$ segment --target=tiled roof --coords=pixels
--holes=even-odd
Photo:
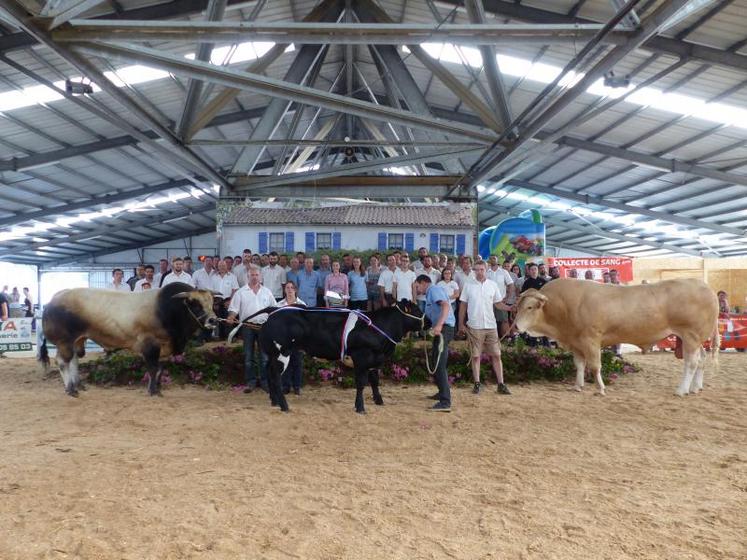
[[[474,224],[471,205],[434,205],[402,206],[390,205],[356,205],[314,208],[259,208],[241,207],[233,209],[224,220],[223,224],[254,225],[352,225],[365,226],[396,225],[432,227],[436,226],[454,228],[472,228]]]

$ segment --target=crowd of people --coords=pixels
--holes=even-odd
[[[514,306],[520,294],[531,288],[538,289],[561,276],[558,267],[532,262],[522,265],[509,259],[501,262],[495,255],[485,261],[467,256],[432,255],[422,246],[413,260],[408,252],[395,250],[385,255],[374,253],[364,261],[362,256],[346,252],[338,261],[323,253],[317,260],[301,251],[291,256],[274,252],[259,255],[246,248],[241,256],[208,256],[200,258],[200,268],[194,270],[190,257],[159,260],[158,271],[151,265],[139,266],[126,282],[122,269],[114,269],[110,289],[140,291],[157,289],[174,282],[182,282],[223,296],[216,306],[217,315],[223,320],[217,336],[225,338],[229,328],[266,307],[297,304],[309,306],[344,308],[363,311],[373,311],[405,300],[417,305],[430,319],[433,333],[439,336],[433,341],[432,354],[438,391],[434,396],[434,410],[450,411],[451,401],[447,370],[449,345],[456,338],[467,339],[472,361],[473,393],[478,394],[483,390],[480,374],[481,356],[488,355],[496,380],[498,393],[508,395],[510,391],[503,379],[500,341],[507,336],[511,342],[518,334],[511,332]],[[267,357],[257,350],[257,333],[267,315],[252,318],[252,324],[243,329],[246,392],[251,392],[258,386],[267,391]],[[300,394],[303,357],[296,351],[283,377],[284,391]],[[618,270],[612,269],[602,274],[602,283],[620,284]],[[527,344],[550,346],[547,339],[524,336]],[[578,270],[568,270],[569,278],[578,278]],[[592,272],[586,270],[584,280],[594,280]]]

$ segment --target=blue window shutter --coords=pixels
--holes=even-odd
[[[439,234],[437,233],[431,233],[429,239],[429,250],[432,254],[433,253],[439,252]]]
[[[285,232],[285,252],[290,253],[294,252],[295,247],[294,238],[294,232]]]
[[[258,252],[262,254],[267,253],[268,249],[268,232],[259,232],[258,237]]]
[[[385,232],[379,232],[378,235],[378,250],[381,251],[386,251],[387,249],[387,233]]]
[[[305,232],[305,252],[315,252],[315,232]]]
[[[456,255],[464,255],[466,248],[466,234],[456,234]]]
[[[405,236],[405,250],[408,252],[413,252],[414,250],[414,233],[406,233]]]
[[[333,232],[332,235],[332,249],[335,250],[340,250],[341,248],[341,232]]]

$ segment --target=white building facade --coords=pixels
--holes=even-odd
[[[290,209],[284,208],[236,208],[227,214],[221,226],[220,251],[222,255],[240,255],[245,248],[262,253],[273,251],[290,254],[300,251],[308,253],[325,250],[375,251],[385,252],[397,249],[413,252],[424,246],[430,251],[453,255],[472,254],[475,228],[472,205],[430,205],[401,206],[359,205],[335,207]]]

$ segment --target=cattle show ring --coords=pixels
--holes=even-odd
[[[0,560],[747,560],[747,0],[0,0]]]

